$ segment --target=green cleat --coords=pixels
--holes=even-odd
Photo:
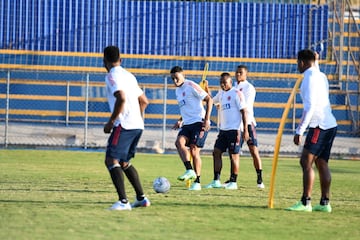
[[[299,202],[298,202],[292,206],[288,208],[284,209],[290,211],[297,211],[308,212],[312,212],[312,206],[310,204],[305,206],[305,204],[304,206],[300,200]]]
[[[211,183],[205,186],[206,189],[215,188],[223,188],[223,186],[220,181],[221,180],[213,180]]]
[[[186,170],[184,174],[178,177],[177,179],[180,181],[192,180],[196,178],[196,174],[194,170],[190,169],[188,170]]]
[[[313,207],[313,211],[328,212],[328,213],[332,212],[332,209],[330,204],[324,205],[322,205],[318,204],[320,205],[316,205]]]

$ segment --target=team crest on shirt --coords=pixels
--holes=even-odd
[[[186,94],[185,92],[182,92],[182,93],[183,98]]]
[[[228,96],[227,99],[229,101],[231,101],[231,96]]]

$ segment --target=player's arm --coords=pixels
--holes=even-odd
[[[213,103],[213,101],[211,97],[209,96],[211,95],[208,95],[202,100],[206,102],[206,109],[204,121],[203,126],[205,130],[205,131],[209,131],[210,129],[210,117],[212,109]]]
[[[146,93],[142,93],[138,98],[139,103],[140,107],[140,109],[142,117],[144,117],[143,114],[144,116],[144,112],[149,103],[149,102],[145,94]]]
[[[247,112],[246,108],[244,108],[240,110],[242,118],[243,127],[244,131],[243,132],[243,137],[242,135],[244,142],[246,142],[250,139],[248,129],[247,124],[248,126],[247,119]]]
[[[104,132],[106,133],[110,133],[113,127],[114,123],[116,119],[123,110],[125,101],[125,92],[121,90],[114,92],[114,96],[116,99],[113,112],[112,112],[111,116],[108,121],[105,125],[104,128]]]
[[[300,145],[301,143],[301,138],[310,122],[315,110],[316,98],[317,91],[315,86],[310,82],[313,80],[317,80],[309,78],[308,81],[303,81],[304,86],[302,86],[302,91],[303,109],[302,116],[300,120],[299,124],[296,130],[296,133],[293,140],[295,145]]]

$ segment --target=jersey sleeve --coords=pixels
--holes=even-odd
[[[300,135],[303,135],[310,122],[315,110],[316,100],[316,96],[317,92],[316,87],[316,79],[312,77],[307,78],[304,82],[303,80],[303,84],[301,87],[301,93],[303,104],[303,111],[296,133]]]

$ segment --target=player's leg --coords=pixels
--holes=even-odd
[[[323,133],[319,136],[323,138],[323,150],[315,162],[317,168],[319,173],[320,184],[321,190],[321,197],[319,205],[315,205],[313,209],[315,211],[331,212],[332,210],[330,203],[330,194],[331,178],[331,174],[330,170],[328,166],[328,162],[333,142],[336,134],[337,128],[325,130],[320,131]]]
[[[248,125],[249,136],[250,138],[247,142],[248,147],[253,160],[253,165],[255,169],[257,176],[257,185],[259,188],[263,188],[265,187],[263,183],[262,174],[262,161],[259,153],[258,146],[256,130],[254,124],[250,124],[252,125]]]
[[[108,140],[108,144],[107,146],[105,160],[105,164],[108,170],[112,180],[114,186],[117,192],[118,196],[118,201],[113,204],[110,210],[131,210],[131,207],[126,195],[125,188],[123,172],[119,160],[119,154],[121,142],[119,141],[122,131],[121,126],[119,126],[114,128]]]
[[[315,161],[318,157],[322,150],[322,144],[319,140],[321,135],[321,130],[318,128],[309,128],[308,134],[307,134],[304,145],[300,160],[300,164],[302,168],[303,176],[303,192],[301,200],[293,206],[286,210],[301,211],[308,211],[308,212],[312,211],[311,200],[312,189],[314,184],[315,174],[313,169],[313,165]]]
[[[303,174],[303,191],[302,198],[301,200],[303,205],[307,205],[311,204],[311,196],[315,177],[314,168],[313,170],[313,165],[315,158],[315,157],[309,150],[305,149],[303,149],[300,161],[300,164],[302,168]]]
[[[201,174],[202,162],[200,154],[200,150],[202,149],[205,144],[208,132],[204,131],[203,132],[202,122],[197,123],[189,125],[191,126],[191,136],[189,140],[190,144],[190,152],[191,156],[192,156],[194,169],[196,174],[196,178],[194,182],[189,189],[190,190],[201,190],[200,180]]]
[[[193,144],[191,144],[190,147],[190,155],[192,156],[193,162],[193,167],[197,176],[196,180],[194,181],[200,183],[201,169],[202,165],[202,161],[200,155],[200,148]]]
[[[221,188],[222,186],[221,181],[220,183],[220,178],[222,167],[222,155],[225,150],[226,150],[226,145],[224,148],[223,144],[221,130],[220,132],[214,145],[213,154],[213,172],[214,174],[213,179],[211,183],[205,186],[205,188]]]
[[[176,147],[181,160],[185,166],[185,170],[186,170],[184,174],[179,176],[177,179],[181,181],[185,181],[195,179],[196,177],[195,171],[194,171],[190,160],[189,157],[188,145],[191,133],[188,125],[184,125],[179,133],[175,142]]]
[[[285,210],[296,211],[312,212],[311,199],[311,195],[315,176],[314,171],[312,167],[314,160],[315,157],[308,149],[304,148],[300,159],[300,164],[302,168],[303,176],[303,191],[302,196],[300,201],[299,201],[294,205]]]
[[[330,169],[329,169],[327,161],[321,158],[317,158],[315,162],[319,173],[320,182],[321,192],[321,199],[328,202],[329,200],[330,190],[331,180],[331,176]]]
[[[239,171],[240,151],[240,146],[241,132],[236,130],[232,130],[227,133],[227,137],[228,141],[227,142],[227,146],[231,163],[231,172],[229,182],[224,185],[225,189],[234,190],[238,189],[237,184],[237,179]]]
[[[142,133],[142,130],[137,129],[135,130],[127,130],[126,133],[128,134],[123,135],[124,139],[125,137],[127,138],[121,141],[128,141],[129,148],[128,151],[127,155],[124,161],[120,162],[120,164],[129,181],[133,187],[136,193],[136,198],[133,204],[132,205],[133,209],[135,207],[146,207],[150,206],[150,201],[146,197],[143,190],[139,175],[135,167],[131,164],[130,160],[135,156],[136,148],[137,146]]]

